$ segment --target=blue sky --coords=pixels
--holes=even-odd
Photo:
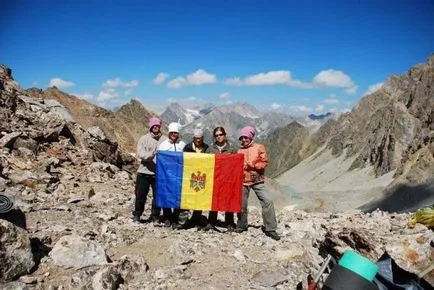
[[[17,1],[2,3],[3,11],[0,21],[0,62],[12,68],[14,77],[23,88],[36,87],[44,89],[54,84],[62,90],[108,108],[116,107],[134,98],[141,100],[146,107],[158,113],[170,102],[176,101],[186,106],[209,102],[219,105],[232,102],[247,101],[262,110],[277,110],[292,114],[321,113],[329,111],[344,111],[354,106],[366,92],[378,88],[391,74],[402,74],[413,65],[425,61],[434,50],[434,0],[409,1],[334,1],[223,1]]]

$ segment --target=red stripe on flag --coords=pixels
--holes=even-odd
[[[242,201],[243,172],[244,154],[216,154],[215,157],[214,182],[212,206],[212,210],[217,211],[240,212]]]

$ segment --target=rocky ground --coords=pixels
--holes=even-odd
[[[249,215],[250,230],[241,234],[231,233],[220,227],[218,231],[174,230],[150,222],[133,223],[131,219],[134,187],[134,165],[129,157],[119,152],[116,143],[108,139],[98,127],[85,129],[71,119],[64,107],[52,100],[45,100],[25,92],[14,82],[8,69],[0,65],[0,193],[14,200],[14,210],[0,215],[0,289],[269,289],[306,289],[307,276],[317,272],[324,257],[330,252],[337,260],[346,249],[354,249],[375,262],[386,251],[402,268],[417,274],[434,262],[434,254],[430,242],[434,240],[434,233],[421,224],[411,229],[407,225],[410,214],[391,214],[379,211],[367,214],[358,211],[334,212],[310,212],[295,210],[292,204],[287,205],[285,199],[277,195],[276,202],[280,241],[275,241],[262,234],[260,209],[252,204]],[[434,272],[430,272],[425,279],[434,286]]]
[[[119,170],[106,163],[94,162],[84,169],[70,165],[61,168],[63,173],[55,190],[51,193],[22,185],[5,187],[2,193],[15,198],[15,205],[24,211],[27,224],[27,231],[15,229],[21,238],[14,241],[4,229],[12,227],[9,222],[0,220],[2,240],[7,246],[6,255],[7,265],[27,263],[27,267],[13,267],[16,271],[3,269],[3,289],[62,289],[66,288],[123,289],[262,289],[274,287],[278,289],[294,289],[302,281],[305,288],[308,274],[316,274],[325,253],[331,253],[337,258],[345,249],[355,248],[375,262],[386,250],[403,267],[417,272],[427,267],[434,257],[430,242],[434,237],[434,233],[421,225],[411,229],[407,227],[409,214],[390,214],[378,211],[368,215],[357,211],[349,211],[342,213],[308,213],[304,211],[295,211],[289,206],[278,211],[279,232],[282,236],[281,241],[275,241],[262,234],[260,209],[252,205],[250,212],[250,227],[248,232],[240,234],[226,232],[225,228],[209,232],[191,230],[173,230],[151,222],[133,223],[130,217],[133,200],[133,181],[129,173]],[[24,252],[18,255],[8,255],[10,248],[20,248]],[[434,283],[434,272],[429,278]],[[29,239],[29,244],[21,242]],[[27,257],[24,253],[27,247]]]

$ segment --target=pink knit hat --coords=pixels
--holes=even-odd
[[[248,126],[241,129],[239,136],[240,139],[243,136],[247,137],[252,140],[255,136],[256,132],[255,133],[255,128],[251,126]]]
[[[161,121],[157,118],[153,117],[149,119],[149,126],[150,130],[153,126],[157,126],[155,125],[161,126]]]

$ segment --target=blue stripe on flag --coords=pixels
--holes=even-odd
[[[156,166],[156,203],[157,207],[166,208],[180,208],[181,202],[182,181],[183,175],[183,152],[161,151],[157,151]]]

